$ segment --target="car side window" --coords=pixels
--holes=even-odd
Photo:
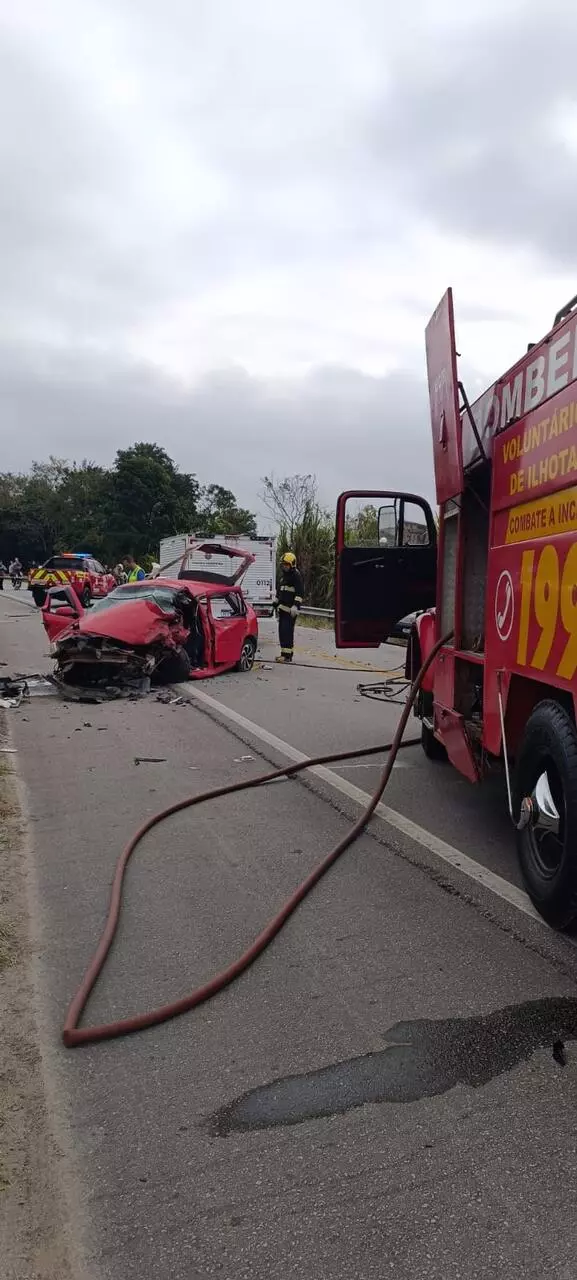
[[[244,616],[246,613],[246,608],[244,598],[240,592],[231,592],[226,598],[231,602],[231,606],[234,614],[238,616]]]
[[[93,560],[90,564],[91,571],[98,574],[104,574],[104,569],[102,565],[97,561]]]
[[[211,597],[211,611],[214,619],[219,619],[243,616],[245,612],[243,597],[234,591],[226,594]]]

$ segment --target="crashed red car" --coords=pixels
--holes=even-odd
[[[229,574],[186,568],[186,555],[174,577],[162,576],[120,586],[85,610],[74,591],[67,585],[49,591],[41,614],[56,662],[55,679],[62,685],[100,690],[103,696],[117,696],[130,690],[143,691],[155,680],[170,683],[190,678],[203,679],[230,670],[249,672],[253,667],[258,638],[257,615],[244,598],[239,582],[254,557],[238,549],[208,544],[206,562],[214,552],[227,556],[239,566]],[[202,544],[194,550],[205,551]]]

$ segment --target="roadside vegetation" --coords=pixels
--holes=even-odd
[[[278,550],[279,561],[285,550],[293,550],[305,581],[306,602],[318,608],[333,608],[334,582],[335,521],[334,512],[325,510],[319,502],[316,476],[298,474],[279,480],[272,475],[263,477],[260,500],[279,526]],[[375,507],[368,504],[347,521],[347,538],[356,543],[369,543],[378,539],[378,513]]]
[[[254,513],[239,507],[232,492],[217,484],[201,485],[196,476],[180,471],[166,452],[156,444],[139,443],[118,452],[113,467],[103,468],[89,461],[77,463],[51,457],[47,462],[35,462],[28,474],[0,473],[0,557],[6,563],[17,553],[24,563],[42,562],[56,551],[88,550],[105,563],[112,563],[131,550],[139,560],[156,559],[160,540],[177,532],[198,530],[206,534],[244,533],[251,536],[257,532]]]
[[[90,551],[105,564],[112,564],[129,551],[148,569],[158,556],[160,540],[179,532],[200,532],[209,536],[234,533],[257,536],[257,515],[239,506],[233,493],[216,482],[203,486],[194,474],[181,471],[161,446],[149,443],[137,443],[117,453],[113,466],[107,469],[87,460],[77,463],[51,457],[47,462],[34,462],[28,474],[0,473],[0,557],[7,565],[17,553],[25,565],[42,562],[57,551]],[[278,528],[278,560],[288,548],[294,551],[304,578],[307,603],[319,608],[332,608],[334,581],[334,513],[321,506],[315,475],[297,474],[280,479],[268,475],[262,479],[261,502]],[[361,541],[377,536],[377,511],[369,505],[348,522],[348,537]]]

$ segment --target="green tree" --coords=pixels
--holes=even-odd
[[[110,472],[92,462],[86,460],[79,464],[74,463],[69,467],[61,485],[59,494],[65,531],[65,540],[69,549],[91,550],[99,559],[109,560],[109,547],[104,516],[110,497]]]
[[[212,484],[201,490],[199,513],[199,531],[208,535],[225,534],[243,534],[252,538],[257,536],[256,519],[252,512],[238,507],[233,493],[220,485]]]
[[[33,462],[29,475],[0,474],[0,555],[6,562],[17,552],[25,563],[44,560],[57,551],[90,550],[100,559],[110,564],[131,549],[139,559],[156,559],[161,538],[180,532],[192,532],[203,527],[206,532],[256,534],[254,514],[238,506],[232,492],[215,483],[202,489],[194,475],[180,471],[164,449],[152,443],[138,443],[117,453],[113,468],[107,469],[87,459],[77,463],[51,457],[47,462]]]
[[[379,545],[379,514],[376,507],[369,504],[362,508],[354,515],[346,516],[345,538],[346,542],[352,545],[367,546]]]
[[[108,512],[108,541],[117,548],[116,554],[131,550],[138,556],[155,555],[161,539],[180,530],[194,529],[198,521],[198,501],[200,487],[195,477],[179,472],[165,450],[156,444],[138,443],[127,449],[118,451],[111,478]]]

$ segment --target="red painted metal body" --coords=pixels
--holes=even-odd
[[[463,488],[463,461],[458,394],[453,302],[451,290],[447,290],[426,328],[426,354],[437,499],[439,505],[451,498]]]
[[[44,565],[30,572],[28,582],[29,589],[38,588],[42,591],[69,583],[81,598],[87,591],[93,599],[99,599],[111,592],[117,585],[114,575],[106,571],[101,564],[92,557],[87,555],[78,556],[73,553],[65,553],[51,557]]]
[[[452,630],[452,640],[441,650],[423,683],[422,718],[445,747],[453,765],[474,782],[481,777],[493,758],[503,755],[503,719],[508,754],[514,757],[529,716],[538,702],[553,696],[567,709],[577,710],[577,311],[567,308],[551,331],[469,408],[457,374],[452,292],[448,289],[426,329],[426,344],[436,489],[439,512],[436,606],[415,619],[406,670],[412,677],[439,637]],[[376,547],[351,550],[346,544],[346,501],[351,495],[344,494],[339,501],[337,524],[336,644],[372,644],[387,637],[390,619],[401,600],[399,558],[407,548]],[[392,498],[391,490],[358,495],[375,506]],[[369,592],[368,569],[374,569]],[[420,577],[412,562],[415,583]]]
[[[473,406],[477,427],[491,461],[491,476],[483,650],[477,653],[463,647],[460,620],[462,616],[466,550],[462,511],[451,517],[458,522],[454,608],[455,632],[453,641],[440,654],[430,671],[429,688],[433,690],[435,731],[456,767],[473,781],[482,776],[486,756],[500,756],[503,748],[499,700],[501,696],[509,752],[514,752],[535,703],[558,690],[577,707],[577,369],[574,315],[555,329]],[[475,762],[464,717],[457,710],[459,665],[479,666],[483,685],[481,749]],[[458,505],[466,483],[465,467],[459,482],[458,451],[449,442],[444,452],[441,445],[435,451],[437,494],[441,505],[450,495]],[[416,628],[423,658],[443,629],[439,606],[434,629],[431,612],[418,618]],[[459,425],[464,463],[483,466],[467,415],[462,413]],[[441,514],[437,599],[442,600],[446,514]],[[446,309],[445,322],[448,339],[452,339],[452,309]],[[507,425],[510,413],[522,412]]]

